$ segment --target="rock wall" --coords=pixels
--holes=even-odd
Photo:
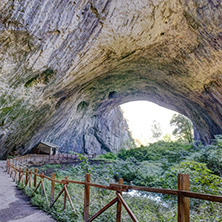
[[[110,130],[112,124],[119,127],[120,120],[109,123],[105,119],[113,113],[112,109],[125,102],[139,100],[147,100],[179,112],[190,118],[195,126],[195,136],[207,144],[217,134],[222,133],[222,67],[221,58],[222,34],[221,30],[222,5],[221,1],[213,0],[192,0],[188,1],[172,0],[152,0],[148,1],[136,0],[65,0],[61,1],[53,0],[2,0],[0,6],[0,130],[0,156],[6,156],[12,149],[17,149],[23,152],[40,140],[47,139],[69,149],[73,146],[76,151],[90,152],[94,149],[99,152],[103,149],[112,149],[110,144],[114,145],[114,149],[120,148],[122,144],[119,139],[114,141],[117,131]],[[101,129],[101,125],[107,128],[107,132]]]
[[[80,117],[77,119],[72,117],[72,113],[64,124],[63,117],[57,122],[54,122],[44,129],[41,129],[40,134],[36,133],[32,139],[26,145],[27,149],[23,149],[23,154],[31,147],[32,147],[40,140],[52,142],[60,146],[60,152],[65,152],[74,151],[79,153],[92,154],[102,154],[108,152],[116,152],[122,148],[130,148],[134,146],[134,142],[129,132],[127,123],[123,116],[122,111],[117,107],[108,112],[99,116],[94,116],[90,118],[85,119]],[[53,125],[60,126],[58,128]]]

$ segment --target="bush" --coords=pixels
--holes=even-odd
[[[196,162],[206,163],[206,166],[215,174],[219,176],[222,176],[222,135],[217,135],[210,145],[206,146],[200,146],[198,152],[197,152],[192,156],[193,160],[198,161]]]
[[[147,161],[158,161],[166,159],[169,162],[176,163],[174,162],[178,163],[183,160],[188,156],[189,156],[189,153],[196,149],[195,148],[192,144],[185,145],[177,142],[172,142],[158,141],[158,142],[151,144],[148,146],[141,146],[141,147],[128,150],[122,149],[118,152],[117,157],[123,160],[127,160],[129,157],[133,157],[137,159],[137,160],[141,162],[146,160]]]
[[[100,155],[98,156],[101,158],[109,159],[116,160],[116,155],[115,154],[111,152],[107,152],[106,154]]]

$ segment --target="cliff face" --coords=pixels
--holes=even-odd
[[[3,156],[15,148],[24,151],[40,140],[49,140],[69,149],[73,146],[76,151],[91,152],[93,148],[99,153],[103,149],[112,149],[106,144],[113,145],[117,149],[121,147],[121,142],[114,139],[120,129],[111,131],[122,122],[119,120],[110,122],[106,118],[118,111],[112,109],[125,102],[142,99],[154,102],[160,105],[182,113],[191,119],[195,126],[195,135],[207,144],[215,134],[222,133],[222,65],[221,61],[222,33],[221,13],[222,5],[221,1],[204,0],[200,1],[160,0],[147,1],[137,0],[65,0],[61,1],[51,0],[38,0],[28,1],[2,0],[0,6],[0,87],[1,91],[0,100],[0,155]],[[101,129],[103,124],[107,130]]]

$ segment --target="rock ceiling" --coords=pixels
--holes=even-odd
[[[0,156],[6,156],[12,149],[27,150],[40,140],[45,140],[58,143],[63,147],[82,152],[99,152],[103,149],[108,151],[112,145],[116,151],[123,144],[119,135],[125,134],[126,141],[128,137],[124,131],[125,126],[117,106],[128,101],[145,100],[154,102],[164,107],[177,111],[190,118],[194,124],[196,138],[208,144],[215,134],[222,134],[222,22],[222,3],[218,0],[88,0],[31,0],[2,0],[0,6],[0,141]]]

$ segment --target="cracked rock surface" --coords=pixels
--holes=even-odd
[[[138,100],[147,100],[181,113],[191,119],[195,127],[195,137],[208,144],[214,135],[222,133],[222,56],[221,52],[222,44],[222,3],[218,0],[147,0],[65,0],[61,1],[51,0],[16,1],[8,0],[2,0],[0,7],[0,138],[0,156],[4,157],[14,149],[24,152],[41,140],[50,142],[60,145],[61,150],[71,150],[88,153],[101,153],[111,150],[115,151],[124,146],[130,146],[131,140],[124,120],[118,106],[126,102]]]

